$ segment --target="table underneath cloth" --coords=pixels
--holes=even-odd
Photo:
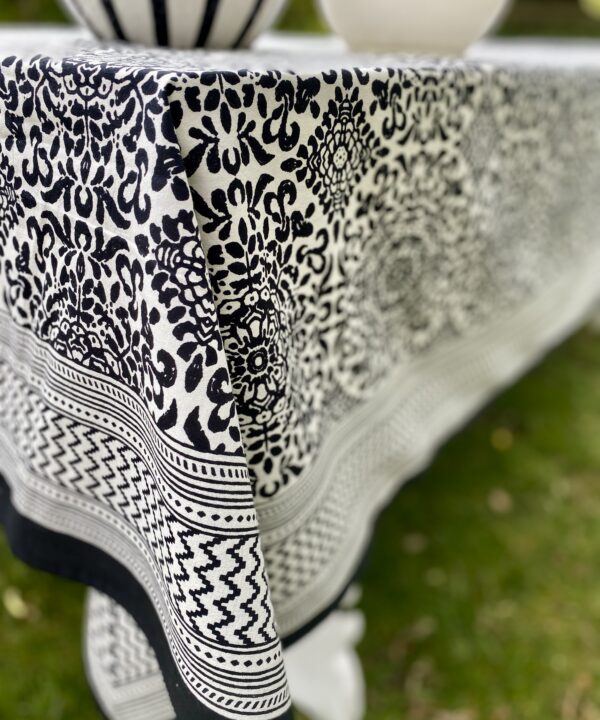
[[[309,630],[337,601],[357,570],[377,513],[400,484],[423,466],[439,443],[489,397],[583,321],[600,294],[600,131],[600,47],[503,43],[484,46],[466,60],[432,60],[347,54],[326,41],[271,40],[249,53],[185,53],[97,45],[72,32],[8,31],[0,33],[0,444],[5,526],[15,552],[32,564],[81,580],[100,591],[89,602],[88,666],[101,702],[111,717],[126,718],[143,706],[146,718],[287,718],[290,702],[280,648]]]

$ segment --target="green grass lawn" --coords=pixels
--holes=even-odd
[[[369,685],[369,720],[600,720],[600,369],[600,338],[582,331],[491,406],[444,447],[429,470],[403,490],[381,519],[364,579],[363,605],[370,630],[361,647]],[[25,568],[2,546],[0,550],[0,638],[0,718],[8,720],[91,720],[98,717],[82,674],[79,651],[82,592],[78,586]]]
[[[596,720],[600,719],[600,404],[600,339],[584,332],[554,353],[546,362],[498,400],[444,448],[429,471],[405,488],[383,517],[378,530],[371,564],[366,575],[364,604],[370,631],[361,648],[370,687],[370,720]]]

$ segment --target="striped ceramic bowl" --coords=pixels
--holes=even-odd
[[[242,47],[248,46],[259,34],[267,29],[274,23],[286,0],[62,0],[70,13],[102,39],[118,39],[146,45],[157,45],[181,48],[203,47],[218,49]]]

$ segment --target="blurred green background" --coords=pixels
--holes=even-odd
[[[503,34],[549,34],[586,36],[600,34],[600,23],[583,13],[577,0],[516,0],[512,11],[508,17],[502,30]],[[65,18],[58,6],[57,0],[0,0],[0,19],[6,21],[26,21],[30,22],[47,21],[64,22]],[[325,29],[312,0],[291,0],[289,7],[282,19],[282,25],[287,28],[296,30],[321,31]],[[598,8],[600,14],[600,0],[586,0]]]
[[[494,403],[443,449],[429,470],[403,490],[381,519],[364,579],[363,607],[370,630],[360,648],[369,683],[369,720],[600,720],[600,460],[600,338],[584,330]],[[95,720],[98,716],[84,677],[80,659],[80,628],[83,591],[80,586],[29,569],[14,559],[0,540],[0,720]],[[502,34],[599,36],[600,22],[585,14],[575,0],[519,0],[505,22]],[[0,21],[65,21],[53,0],[0,0]],[[324,28],[310,0],[293,0],[281,22],[285,28],[321,32]]]

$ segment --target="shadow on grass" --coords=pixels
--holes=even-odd
[[[548,360],[486,410],[443,449],[430,469],[404,489],[381,519],[364,583],[369,632],[361,648],[367,673],[370,696],[369,720],[580,720],[600,718],[600,591],[599,576],[600,538],[600,339],[583,332],[553,354]]]

